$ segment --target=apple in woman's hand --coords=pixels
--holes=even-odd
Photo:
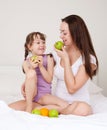
[[[61,41],[57,41],[54,45],[55,48],[59,50],[62,50],[62,48],[64,45],[65,44]]]

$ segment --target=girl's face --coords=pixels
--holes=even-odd
[[[32,44],[29,48],[29,49],[32,53],[32,55],[41,55],[45,52],[46,48],[46,44],[44,40],[40,39],[40,36],[38,35],[35,37],[34,35],[34,40]]]
[[[68,24],[66,22],[62,22],[60,26],[60,37],[63,41],[65,46],[68,46],[72,44],[73,42],[69,29]]]

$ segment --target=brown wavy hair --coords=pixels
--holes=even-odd
[[[84,21],[80,16],[74,15],[70,15],[62,19],[62,22],[66,22],[68,25],[70,33],[74,42],[79,50],[80,50],[85,62],[85,68],[86,72],[92,80],[92,77],[94,74],[95,76],[98,70],[98,61],[93,45],[88,29]],[[92,70],[92,69],[90,61],[90,55],[91,53],[94,57],[95,55],[96,61],[97,68],[93,71]]]
[[[46,39],[46,35],[40,32],[31,32],[31,33],[27,35],[26,40],[24,45],[25,51],[25,56],[24,54],[25,59],[24,57],[25,61],[30,51],[28,47],[29,44],[31,46],[34,40],[34,35],[36,37],[38,35],[41,37],[39,38],[45,41]]]

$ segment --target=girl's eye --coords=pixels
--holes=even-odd
[[[40,42],[37,42],[37,44],[40,44]]]
[[[66,35],[68,33],[63,33],[63,35]]]

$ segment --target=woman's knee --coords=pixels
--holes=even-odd
[[[77,102],[77,104],[73,112],[73,114],[81,116],[86,116],[92,114],[92,109],[90,105],[84,102]]]

